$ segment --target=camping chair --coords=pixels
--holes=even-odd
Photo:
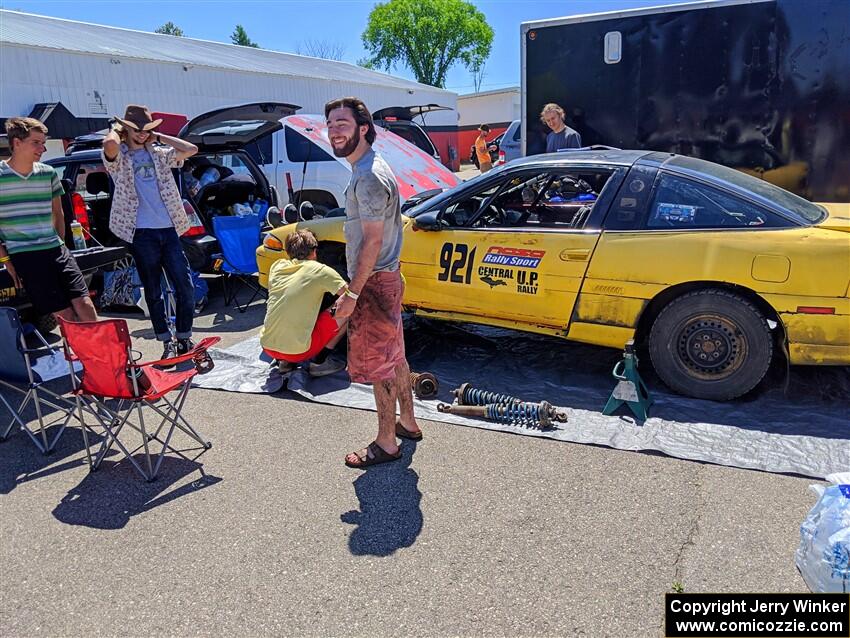
[[[84,440],[91,471],[96,471],[113,445],[117,446],[138,472],[149,482],[155,479],[166,452],[171,452],[188,461],[194,461],[211,447],[181,414],[193,377],[212,363],[205,350],[220,341],[219,336],[202,339],[191,351],[177,357],[144,363],[135,362],[128,327],[125,320],[113,319],[94,322],[70,322],[60,319],[60,330],[63,338],[66,358],[70,361],[80,361],[83,370],[82,381],[74,384],[79,418],[83,426]],[[92,461],[87,429],[102,427],[106,435],[96,456]],[[141,444],[131,451],[119,437],[126,425],[141,435]],[[172,437],[177,429],[197,443],[196,447],[177,449],[172,443]],[[186,361],[195,361],[195,367],[182,371],[163,371],[154,366],[173,365]],[[160,423],[151,431],[145,426],[144,409],[154,412]],[[144,469],[133,456],[144,449]],[[95,422],[90,426],[85,422],[84,412],[92,415]],[[162,445],[157,455],[153,450],[155,442]],[[178,395],[170,401],[166,395],[175,391]],[[190,459],[185,453],[201,450]],[[138,421],[130,420],[135,410]]]
[[[7,437],[13,425],[17,423],[22,431],[26,432],[41,452],[46,454],[52,451],[68,423],[74,415],[75,403],[42,386],[46,382],[62,378],[69,375],[68,365],[64,361],[61,348],[49,345],[41,334],[32,326],[21,323],[17,311],[10,307],[0,307],[0,384],[25,396],[16,410],[1,394],[0,400],[13,416],[6,429],[0,429],[0,441]],[[31,401],[34,407],[38,422],[38,430],[31,430],[23,419],[24,411]],[[48,407],[60,412],[58,419],[45,424],[42,407]],[[33,334],[43,344],[37,348],[28,348],[25,339],[26,334]],[[48,439],[47,428],[61,421],[61,425],[52,440]],[[73,379],[74,372],[73,368],[70,373]]]
[[[234,303],[240,312],[244,312],[246,307],[251,304],[258,295],[267,298],[267,294],[254,278],[257,274],[256,250],[260,243],[260,220],[257,214],[241,216],[217,216],[212,218],[214,233],[223,252],[214,256],[216,268],[222,273],[225,305]],[[251,289],[254,293],[246,304],[240,304],[237,298],[238,289],[243,285]]]

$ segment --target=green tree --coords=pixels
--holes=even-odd
[[[184,33],[181,28],[170,21],[169,21],[164,24],[155,30],[155,33],[170,35],[179,37],[183,37]]]
[[[359,63],[368,68],[391,70],[400,63],[408,67],[419,82],[438,87],[444,87],[447,71],[458,61],[470,70],[482,68],[490,53],[494,32],[487,23],[484,15],[469,2],[462,0],[391,0],[377,4],[370,14],[362,39],[369,56]]]
[[[237,24],[231,36],[232,43],[238,45],[259,48],[259,45],[250,39],[242,25]]]

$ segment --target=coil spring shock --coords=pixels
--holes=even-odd
[[[439,383],[435,375],[429,372],[416,373],[412,372],[410,375],[411,386],[416,397],[420,399],[426,399],[431,398],[437,395],[439,388]]]
[[[539,404],[527,402],[512,396],[478,389],[473,387],[468,383],[464,383],[452,392],[456,398],[458,405],[475,406],[501,405],[508,406],[520,404],[531,407],[522,408],[528,414],[532,407],[537,411],[533,419],[535,423],[542,423],[544,419],[538,416],[541,411],[545,412],[545,419],[548,425],[541,427],[547,427],[554,422],[567,422],[567,416],[565,412],[557,410],[549,403],[544,401]],[[519,414],[514,409],[513,414]],[[546,405],[545,410],[542,406]]]
[[[549,428],[552,424],[550,417],[551,404],[544,401],[538,404],[524,402],[496,404],[487,404],[486,409],[486,418],[492,421],[505,424],[532,427]]]
[[[506,394],[502,394],[478,389],[473,387],[468,383],[463,383],[458,388],[453,391],[459,405],[477,405],[502,404],[523,403],[520,399]]]

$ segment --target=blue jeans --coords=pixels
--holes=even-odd
[[[174,290],[176,301],[176,338],[181,339],[191,338],[194,309],[194,288],[189,264],[175,229],[173,227],[158,229],[136,228],[131,249],[142,284],[150,316],[157,339],[165,342],[172,338],[165,315],[165,305],[161,283],[161,274],[165,272]]]

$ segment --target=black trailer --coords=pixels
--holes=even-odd
[[[603,144],[621,148],[666,151],[699,157],[754,174],[815,201],[850,202],[850,0],[715,0],[686,4],[562,18],[521,24],[523,136],[525,154],[543,153],[547,130],[538,117],[545,103],[555,102],[565,108],[567,123],[581,133],[584,145]]]

